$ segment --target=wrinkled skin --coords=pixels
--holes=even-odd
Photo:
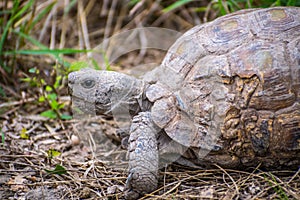
[[[159,166],[174,161],[193,167],[199,166],[206,167],[215,164],[230,168],[256,167],[259,163],[263,167],[271,169],[279,169],[283,168],[296,169],[300,166],[300,8],[287,8],[254,9],[241,11],[219,18],[215,21],[194,27],[177,40],[171,48],[160,66],[140,80],[120,73],[113,72],[97,71],[89,69],[74,72],[69,75],[69,85],[73,102],[83,113],[103,114],[117,116],[127,115],[132,119],[129,134],[129,174],[126,185],[126,199],[135,199],[154,190],[157,186],[157,173]]]

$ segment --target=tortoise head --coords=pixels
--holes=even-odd
[[[137,98],[138,99],[142,92],[142,81],[128,75],[116,72],[100,70],[95,70],[87,68],[79,71],[73,72],[68,75],[68,81],[69,91],[72,97],[73,109],[76,113],[95,115],[102,114],[110,116],[115,113],[120,115],[121,110],[128,113],[129,110],[136,109],[138,106]],[[128,108],[127,110],[123,108]]]

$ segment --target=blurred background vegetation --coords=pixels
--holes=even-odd
[[[85,65],[84,62],[74,65],[75,61],[88,59],[88,53],[105,39],[117,33],[138,27],[162,27],[183,32],[196,25],[210,21],[218,17],[241,9],[250,8],[280,6],[300,6],[300,0],[204,0],[198,1],[184,0],[64,0],[1,0],[0,8],[0,103],[21,101],[36,105],[35,107],[30,109],[25,106],[24,109],[28,112],[38,113],[49,118],[69,119],[70,117],[64,110],[66,105],[60,100],[61,96],[67,95],[66,82],[66,75],[72,70]],[[160,59],[165,55],[161,53],[147,53],[143,55],[139,54],[140,59],[133,59],[129,56],[120,58],[117,65],[121,68],[130,67],[144,62],[145,58]],[[6,106],[0,107],[0,114],[5,112],[10,108]]]

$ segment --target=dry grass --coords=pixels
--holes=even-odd
[[[118,155],[114,155],[119,167],[108,165],[104,159],[108,152],[97,152],[78,142],[76,136],[78,131],[77,124],[84,122],[73,121],[49,120],[37,115],[48,106],[37,102],[41,88],[34,88],[20,81],[20,78],[31,76],[28,72],[29,68],[36,67],[42,71],[41,75],[49,85],[54,84],[53,73],[58,71],[52,66],[59,66],[57,59],[47,55],[17,55],[12,57],[8,56],[2,58],[12,70],[10,74],[0,67],[1,78],[0,86],[7,96],[0,96],[0,121],[1,133],[4,137],[0,145],[0,199],[118,199],[122,199],[126,178],[126,160],[120,159]],[[79,0],[73,7],[68,0],[60,1],[46,0],[34,2],[34,11],[28,13],[15,23],[13,27],[18,27],[28,22],[34,14],[40,13],[44,8],[53,3],[54,7],[28,31],[28,34],[50,49],[57,48],[92,49],[105,39],[121,31],[143,26],[157,26],[181,31],[185,31],[195,25],[215,18],[219,14],[210,1],[198,1],[168,13],[161,12],[171,1],[165,1],[143,0],[132,6],[123,6],[125,1],[113,0]],[[193,170],[176,165],[172,165],[160,171],[159,189],[143,198],[144,199],[300,199],[300,171],[269,171],[265,172],[255,169],[248,171],[238,171],[220,168]],[[119,70],[128,69],[132,66],[160,60],[165,55],[155,52],[133,52],[119,59],[115,64],[115,69]],[[15,34],[10,34],[4,50],[21,49],[38,49],[37,45],[21,38]],[[96,122],[98,126],[91,126],[85,130],[114,135],[115,126],[112,121],[102,119]],[[71,62],[87,58],[89,54],[63,55],[64,60]],[[68,171],[64,174],[51,174],[44,170],[54,169],[56,165],[61,165]],[[6,0],[0,3],[0,7],[4,10],[12,8],[14,2]],[[52,158],[47,153],[49,149],[55,149],[61,152],[60,156]],[[67,95],[66,87],[61,87],[56,91],[63,96]],[[195,9],[203,6],[207,8],[204,12],[195,13]],[[4,22],[8,21],[9,15],[5,15]],[[22,139],[21,133],[30,137]],[[115,152],[121,152],[120,148],[116,147]],[[24,6],[28,1],[22,1]]]
[[[75,125],[84,126],[84,131],[100,135],[105,131],[113,133],[115,129],[114,123],[100,118],[96,121],[83,123],[74,121],[63,123],[50,122],[38,116],[29,116],[19,112],[17,116],[2,124],[2,129],[5,133],[5,143],[0,148],[0,158],[1,162],[0,175],[0,196],[4,199],[12,198],[17,199],[39,199],[43,198],[48,199],[120,199],[124,198],[123,191],[126,180],[126,170],[127,160],[118,158],[118,152],[109,158],[114,157],[117,164],[111,165],[106,163],[107,152],[91,150],[86,143],[78,144],[73,135],[78,130]],[[160,170],[159,188],[151,194],[147,195],[142,199],[268,199],[299,199],[300,171],[263,171],[256,169],[245,171],[239,171],[221,168],[209,169],[189,169],[175,164]],[[52,174],[45,171],[54,169],[57,164],[61,165],[68,171],[64,174]],[[50,148],[58,150],[63,153],[59,157],[50,158],[47,152]],[[25,126],[31,139],[20,139],[19,134]],[[117,148],[114,153],[122,150]]]

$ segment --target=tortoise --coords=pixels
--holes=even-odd
[[[129,161],[129,173],[126,185],[126,197],[131,200],[157,189],[158,179],[158,170],[162,163],[177,161],[182,165],[208,167],[215,164],[228,168],[243,168],[260,165],[268,169],[277,168],[298,168],[300,164],[300,8],[290,7],[275,7],[264,9],[251,9],[243,10],[218,18],[211,22],[196,26],[189,30],[172,45],[160,66],[150,72],[140,79],[121,73],[111,71],[86,69],[70,73],[68,77],[70,90],[73,103],[83,112],[110,115],[121,114],[120,110],[126,110],[132,119],[130,126],[128,143]]]

